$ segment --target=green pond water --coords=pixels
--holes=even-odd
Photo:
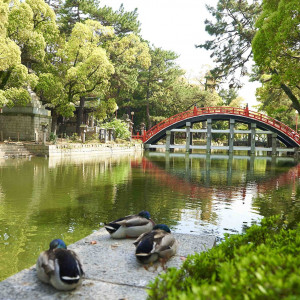
[[[150,153],[146,156],[138,155],[127,155],[97,158],[51,159],[40,158],[24,159],[4,159],[0,161],[0,280],[34,264],[40,252],[48,248],[49,242],[55,238],[62,238],[69,245],[97,230],[106,222],[147,209],[155,222],[168,224],[173,232],[196,234],[215,234],[218,240],[222,239],[225,233],[233,234],[243,232],[245,228],[258,221],[264,216],[286,212],[290,221],[297,223],[300,219],[299,181],[300,167],[292,160],[219,155],[191,155]]]

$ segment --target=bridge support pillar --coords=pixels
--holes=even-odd
[[[193,151],[190,149],[190,145],[192,145],[192,134],[190,130],[191,128],[191,122],[187,122],[186,125],[186,152],[190,153]]]
[[[235,121],[234,119],[230,119],[230,128],[229,139],[228,143],[229,147],[229,153],[233,153],[234,136],[234,129]]]
[[[174,152],[174,149],[173,148],[169,148],[171,147],[169,146],[174,144],[174,133],[173,133],[170,131],[166,131],[166,151],[173,152]]]
[[[272,156],[276,156],[277,142],[277,135],[276,133],[272,133]]]
[[[211,153],[211,147],[212,135],[211,131],[212,127],[212,119],[207,119],[207,144],[206,151],[207,153]]]
[[[299,159],[299,147],[295,147],[297,148],[294,148],[294,157],[295,161],[298,161]]]
[[[256,123],[251,123],[251,135],[250,133],[251,139],[251,145],[250,143],[251,147],[250,154],[255,154],[255,139],[256,127]]]

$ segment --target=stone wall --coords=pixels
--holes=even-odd
[[[33,141],[42,142],[43,135],[42,128],[42,124],[48,124],[48,128],[51,128],[51,117],[42,115],[30,114],[1,113],[0,116],[0,138],[6,140],[10,139],[14,141]],[[49,129],[46,133],[47,137],[47,141],[49,138]]]
[[[143,151],[143,144],[128,145],[116,144],[111,145],[107,144],[78,144],[72,144],[53,145],[31,144],[24,144],[25,148],[33,155],[38,156],[59,157],[78,156],[88,156],[108,154],[121,153],[132,152]]]
[[[51,116],[51,112],[45,108],[39,100],[38,96],[28,87],[28,92],[30,96],[31,100],[28,104],[24,106],[2,107],[0,115],[0,140],[24,141],[28,141],[43,142],[43,135],[42,124],[49,129],[45,131],[46,135],[46,139],[49,140],[49,133],[51,126],[52,119]]]

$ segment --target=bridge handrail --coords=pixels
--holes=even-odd
[[[269,125],[289,136],[292,139],[300,146],[300,135],[292,129],[286,125],[281,122],[266,115],[253,111],[246,109],[234,107],[220,106],[222,107],[212,107],[196,108],[172,116],[164,120],[157,124],[147,131],[144,132],[143,138],[143,142],[145,142],[157,133],[167,127],[173,124],[186,119],[202,115],[217,114],[227,114],[248,117],[252,119],[260,121]]]

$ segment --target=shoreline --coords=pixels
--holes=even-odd
[[[0,158],[13,158],[24,157],[39,156],[52,158],[53,157],[74,157],[72,156],[81,157],[87,156],[106,155],[110,155],[120,153],[129,153],[142,152],[144,149],[143,144],[139,143],[116,144],[112,143],[108,143],[104,144],[100,143],[71,143],[49,144],[39,144],[27,142],[12,142],[8,143],[0,143]]]

